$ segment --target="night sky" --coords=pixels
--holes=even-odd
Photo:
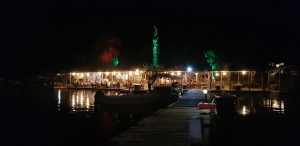
[[[299,64],[297,51],[300,46],[300,36],[299,3],[282,1],[259,1],[255,2],[225,1],[181,2],[167,1],[163,2],[157,1],[146,2],[113,0],[107,1],[42,1],[44,2],[20,0],[3,5],[1,16],[1,76],[14,75],[81,70],[98,70],[104,66],[97,58],[99,52],[96,48],[103,39],[108,37],[119,39],[119,49],[120,67],[125,67],[151,63],[152,57],[151,51],[152,47],[153,25],[156,24],[158,28],[160,48],[161,49],[160,62],[163,66],[168,67],[192,65],[201,70],[208,68],[203,57],[203,52],[209,49],[213,50],[219,55],[221,64],[226,65],[231,69],[250,68],[264,69],[269,62],[285,62],[291,64]]]

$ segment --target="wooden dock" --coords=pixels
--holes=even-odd
[[[177,145],[180,146],[184,146],[191,145],[191,140],[189,137],[190,122],[193,117],[198,116],[202,116],[204,119],[204,124],[207,125],[209,124],[209,115],[201,114],[200,110],[195,107],[200,101],[204,101],[204,95],[201,90],[197,89],[198,90],[189,90],[187,96],[183,96],[182,98],[172,105],[167,108],[160,110],[148,117],[140,121],[135,127],[131,127],[115,137],[111,139],[109,145],[119,146],[138,146],[142,145],[144,146],[148,145],[151,146],[156,145],[173,146]],[[204,146],[207,144],[208,134],[208,128],[205,128],[204,137],[201,142]]]

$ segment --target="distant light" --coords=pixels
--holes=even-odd
[[[222,75],[226,76],[227,74],[228,73],[224,71],[223,73],[222,71]]]
[[[277,65],[276,63],[276,68],[277,68],[284,65],[284,63],[278,63]]]
[[[179,70],[177,73],[178,76],[182,74],[181,73]]]
[[[117,73],[114,71],[111,73],[114,75]]]
[[[72,73],[73,76],[75,76],[75,73]]]
[[[130,77],[132,74],[132,72],[130,70],[129,73]]]
[[[221,75],[217,72],[214,74],[217,76]]]
[[[192,67],[188,66],[187,69],[188,72],[192,72],[193,68],[192,70]]]
[[[90,74],[88,72],[87,74],[88,78]]]
[[[109,72],[105,72],[106,75],[109,75]]]
[[[176,74],[173,72],[171,72],[171,75],[174,76]]]
[[[207,89],[203,89],[203,93],[206,94],[208,93],[208,90]]]
[[[139,75],[139,69],[136,69],[135,71],[135,75]]]
[[[245,75],[246,73],[246,71],[242,71],[242,75]]]

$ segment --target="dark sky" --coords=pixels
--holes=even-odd
[[[228,64],[232,67],[246,67],[250,68],[257,67],[262,68],[272,61],[278,62],[282,61],[297,64],[297,51],[300,46],[300,35],[299,3],[283,1],[220,1],[203,1],[197,2],[187,1],[181,2],[167,1],[163,2],[157,1],[146,2],[113,0],[107,1],[42,1],[44,2],[20,0],[3,5],[1,12],[1,58],[2,74],[29,74],[42,72],[53,71],[99,68],[101,63],[95,59],[97,52],[95,48],[99,39],[109,36],[117,38],[121,41],[120,56],[120,66],[133,65],[151,63],[151,55],[153,24],[158,26],[160,39],[161,63],[166,66],[182,65],[191,64],[200,69],[205,69],[203,54],[204,50],[213,49],[219,54],[221,62]]]

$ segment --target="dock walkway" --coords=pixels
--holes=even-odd
[[[192,89],[187,92],[182,98],[172,105],[167,108],[159,110],[151,116],[147,117],[139,122],[136,127],[131,127],[115,137],[111,139],[112,145],[129,146],[141,146],[139,145],[147,146],[147,145],[151,146],[156,145],[173,146],[177,145],[180,146],[184,146],[191,145],[191,141],[189,138],[190,121],[193,116],[199,116],[201,111],[195,107],[200,101],[204,101],[205,97],[201,89]],[[209,120],[209,115],[203,115],[204,119],[204,123],[208,124]],[[207,131],[207,128],[204,129]],[[204,135],[207,137],[207,134]]]

